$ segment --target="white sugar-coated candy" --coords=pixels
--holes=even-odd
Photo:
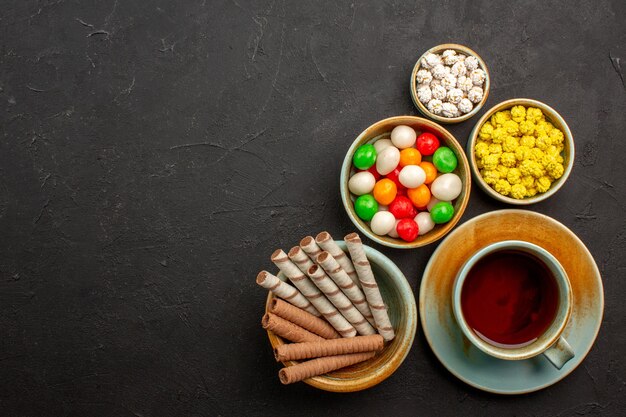
[[[398,238],[399,236],[399,234],[397,232],[397,226],[400,220],[396,220],[393,227],[392,228],[387,235],[393,238]]]
[[[418,235],[423,235],[429,232],[434,228],[435,224],[431,217],[429,212],[419,212],[414,219],[418,226]]]
[[[403,167],[399,174],[398,178],[400,183],[407,188],[417,188],[425,182],[426,178],[426,174],[424,170],[420,166],[414,165],[408,165]]]
[[[399,125],[394,128],[391,133],[391,141],[393,145],[400,149],[403,149],[411,147],[415,144],[417,135],[414,129],[408,126],[403,125]]]
[[[442,200],[437,199],[436,197],[432,196],[428,204],[427,205],[427,210],[430,212],[433,206],[438,203],[442,201]]]
[[[370,228],[374,234],[381,236],[388,234],[396,224],[396,220],[393,214],[388,211],[378,211],[373,217],[370,224]]]
[[[479,62],[477,58],[473,56],[468,56],[465,60],[465,64],[466,68],[470,71],[472,71],[478,68],[479,64]]]
[[[451,201],[458,197],[462,190],[462,181],[455,173],[446,173],[436,178],[431,185],[431,193],[436,198],[443,201]]]
[[[348,187],[351,193],[357,195],[361,195],[370,193],[374,188],[376,182],[375,178],[373,174],[367,171],[362,171],[353,175],[350,179],[348,183]]]
[[[377,157],[376,162],[376,170],[382,175],[386,175],[393,171],[397,166],[399,162],[400,158],[400,151],[394,146],[389,146],[382,151]]]
[[[373,145],[376,151],[377,155],[379,154],[386,148],[393,145],[390,139],[380,139],[376,141]]]

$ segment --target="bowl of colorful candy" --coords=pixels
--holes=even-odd
[[[342,166],[340,184],[342,201],[348,215],[357,228],[373,241],[386,246],[405,249],[417,248],[431,243],[441,238],[451,230],[461,217],[469,200],[471,181],[469,165],[462,148],[451,133],[435,122],[415,116],[398,116],[382,120],[370,126],[359,135],[348,150]]]
[[[474,178],[481,189],[496,200],[515,205],[526,205],[543,201],[557,192],[564,184],[572,170],[575,153],[573,136],[564,119],[553,109],[544,103],[530,99],[511,99],[498,104],[485,113],[476,124],[469,137],[467,144],[467,154]]]
[[[490,86],[490,77],[486,64],[478,54],[466,46],[455,44],[442,44],[429,49],[418,59],[411,74],[410,85],[410,91],[414,104],[422,114],[439,122],[448,124],[462,122],[474,116],[486,102]]]

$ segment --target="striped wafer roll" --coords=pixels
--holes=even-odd
[[[314,264],[309,257],[299,246],[294,246],[296,247],[291,248],[288,254],[289,260],[290,258],[302,272],[306,274],[306,271]]]
[[[359,334],[364,335],[371,335],[377,332],[369,323],[359,311],[339,288],[328,276],[320,266],[316,265],[312,265],[307,272],[308,275],[311,279],[348,321],[352,324]]]
[[[316,257],[322,250],[317,244],[312,236],[307,236],[301,240],[299,245],[311,259],[315,259]]]
[[[315,316],[320,317],[321,315],[309,301],[295,288],[279,279],[279,278],[266,271],[262,271],[257,275],[256,282],[257,284],[271,291],[276,296],[281,298]]]
[[[298,267],[290,260],[285,252],[278,248],[271,256],[272,261],[290,280],[311,303],[343,337],[354,337],[356,334],[356,330],[339,312],[327,298],[323,295],[312,281],[300,271]]]
[[[321,337],[306,330],[280,317],[270,313],[266,313],[262,319],[262,327],[267,330],[269,330],[283,338],[293,342],[308,342],[321,341],[326,340]]]
[[[366,319],[374,326],[375,322],[364,294],[360,288],[354,283],[340,265],[332,256],[329,252],[323,251],[317,256],[316,261],[326,272],[330,277],[339,287]]]
[[[282,384],[291,384],[308,378],[326,373],[368,360],[374,356],[376,352],[366,352],[364,353],[357,353],[342,355],[330,356],[314,359],[281,369],[279,372],[279,378]]]
[[[310,342],[286,344],[278,346],[274,349],[275,356],[277,361],[281,361],[298,360],[345,354],[376,351],[380,351],[384,345],[384,341],[381,335],[377,334],[368,336],[359,336],[352,338],[347,338],[328,340],[316,342]]]
[[[271,300],[268,311],[303,328],[324,338],[329,339],[333,339],[341,337],[331,325],[324,320],[314,316],[280,299],[275,298]]]
[[[396,337],[388,315],[386,306],[385,306],[369,262],[365,254],[360,237],[355,233],[351,233],[344,238],[362,285],[362,287],[374,318],[378,331],[383,337],[385,341],[389,341]]]
[[[330,253],[341,266],[351,279],[360,287],[361,285],[353,264],[349,258],[336,243],[328,232],[325,231],[320,233],[316,236],[315,241],[322,249]]]

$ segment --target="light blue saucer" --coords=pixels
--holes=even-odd
[[[539,390],[558,382],[569,374],[582,362],[594,343],[601,324],[604,306],[603,288],[600,274],[592,255],[576,235],[559,222],[544,215],[524,210],[500,210],[481,215],[470,220],[451,232],[439,246],[429,261],[422,279],[419,299],[420,317],[425,336],[436,356],[451,373],[468,384],[482,390],[500,394],[522,394]],[[542,355],[530,359],[515,361],[497,359],[487,355],[470,343],[463,335],[456,323],[452,310],[452,286],[458,270],[472,254],[491,243],[509,239],[524,240],[543,247],[555,256],[567,272],[572,288],[572,315],[563,333],[576,355],[559,371]]]

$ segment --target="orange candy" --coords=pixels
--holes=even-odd
[[[429,184],[433,182],[436,177],[438,172],[436,167],[430,162],[425,161],[418,164],[425,171],[426,175],[426,177],[425,184]]]
[[[419,187],[407,190],[407,195],[412,202],[416,207],[425,207],[429,202],[431,198],[431,194],[430,190],[426,184],[419,185]]]
[[[378,181],[375,185],[373,191],[373,195],[376,201],[380,204],[385,205],[389,205],[395,198],[397,194],[397,187],[395,183],[391,179],[385,178]]]
[[[422,158],[420,152],[415,148],[405,148],[400,153],[400,157],[399,166],[402,167],[409,165],[416,165],[420,164]]]

